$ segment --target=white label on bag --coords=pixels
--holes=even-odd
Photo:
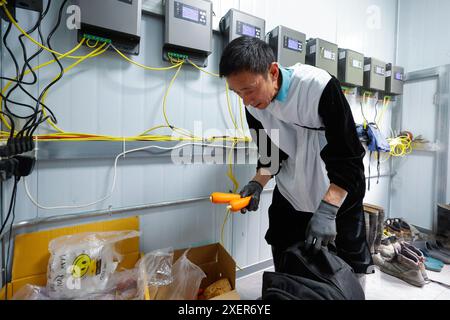
[[[345,51],[341,51],[339,54],[339,59],[341,60],[346,58],[346,52]]]
[[[310,54],[312,54],[316,52],[316,45],[312,45],[310,48]]]
[[[365,65],[364,68],[364,72],[370,71],[371,69],[371,65],[369,64],[370,65]]]
[[[386,77],[391,77],[392,73],[392,71],[387,71],[386,73]]]

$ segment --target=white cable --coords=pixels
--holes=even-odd
[[[29,190],[27,180],[28,179],[24,178],[25,189],[28,197],[34,205],[41,209],[48,210],[72,209],[76,209],[90,207],[94,205],[104,201],[110,198],[113,194],[115,187],[116,183],[117,169],[117,164],[119,159],[129,153],[147,150],[147,149],[154,148],[164,150],[174,150],[182,148],[186,146],[201,146],[222,148],[224,147],[228,149],[248,149],[245,147],[236,147],[219,145],[215,145],[203,143],[188,143],[173,147],[149,146],[126,151],[118,155],[115,160],[114,165],[114,170],[113,181],[110,193],[101,199],[92,203],[84,205],[70,206],[48,207],[41,205],[34,199]]]

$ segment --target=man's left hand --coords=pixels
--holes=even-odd
[[[335,206],[324,201],[322,201],[318,209],[312,217],[308,225],[306,232],[306,249],[308,250],[313,244],[314,248],[314,252],[316,253],[320,250],[321,246],[328,246],[328,244],[334,242],[337,234],[336,227],[336,216],[339,208]]]

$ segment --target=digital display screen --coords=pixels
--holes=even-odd
[[[299,51],[299,42],[297,40],[291,39],[289,37],[288,42],[288,48],[292,49],[293,50]]]
[[[188,6],[183,6],[182,9],[182,17],[193,21],[199,21],[199,11],[193,8],[187,7]]]
[[[242,34],[248,36],[255,37],[256,35],[256,28],[252,26],[245,24],[243,24],[242,29]]]
[[[376,73],[383,76],[385,75],[385,69],[379,66],[376,66],[375,70],[375,74]]]

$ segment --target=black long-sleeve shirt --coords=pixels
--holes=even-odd
[[[325,128],[309,128],[312,130],[324,130],[326,135],[327,143],[321,153],[321,157],[325,164],[328,176],[330,182],[340,187],[349,193],[348,198],[363,198],[365,191],[365,181],[363,159],[365,155],[365,151],[357,135],[354,119],[349,105],[341,89],[339,81],[333,77],[326,86],[322,94],[319,104],[319,114],[324,124]],[[247,120],[249,127],[256,136],[252,136],[258,144],[258,149],[260,148],[261,134],[266,135],[268,146],[267,155],[268,159],[260,159],[265,156],[260,154],[257,169],[271,167],[270,159],[274,152],[279,152],[279,166],[278,171],[272,173],[277,176],[282,166],[284,160],[288,159],[288,155],[277,147],[270,139],[264,131],[262,123],[255,118],[246,110]]]

